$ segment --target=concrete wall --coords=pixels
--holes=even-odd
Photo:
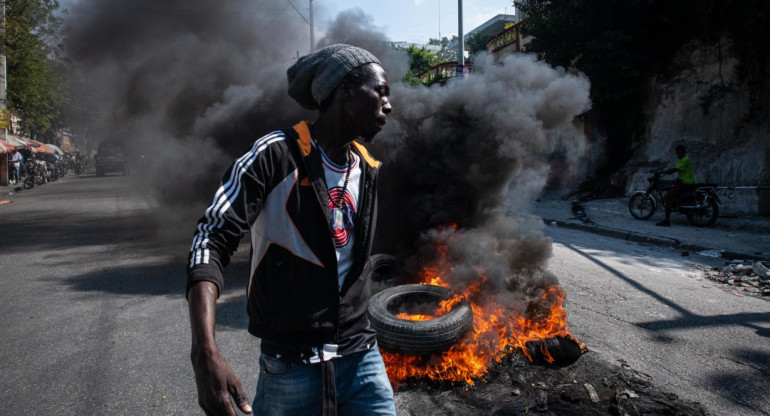
[[[711,182],[730,187],[770,185],[770,120],[746,123],[749,108],[748,87],[737,80],[736,74],[737,60],[730,55],[729,41],[725,39],[715,45],[692,44],[685,48],[675,62],[676,76],[654,81],[651,86],[653,94],[648,106],[649,118],[646,141],[636,152],[627,169],[630,179],[626,184],[627,191],[644,188],[651,169],[674,167],[677,159],[673,148],[679,144],[685,145],[692,160],[697,182]],[[758,191],[732,191],[731,209],[737,214],[767,212],[766,208],[760,208],[760,196]]]

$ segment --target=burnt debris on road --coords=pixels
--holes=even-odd
[[[406,416],[435,414],[450,415],[469,415],[480,414],[500,416],[505,415],[674,415],[692,416],[707,414],[702,405],[680,399],[676,394],[659,390],[653,386],[650,376],[635,370],[622,361],[615,365],[606,364],[597,354],[587,352],[575,363],[565,367],[550,365],[534,365],[520,352],[505,357],[491,369],[481,382],[472,387],[462,383],[437,382],[429,380],[407,381],[397,386],[396,404],[398,414]]]
[[[753,296],[764,296],[770,300],[770,269],[765,265],[769,262],[763,262],[747,260],[733,260],[726,263],[723,267],[717,266],[710,267],[699,265],[692,266],[702,271],[705,277],[717,283],[721,283],[724,288],[738,293]]]

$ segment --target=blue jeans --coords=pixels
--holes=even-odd
[[[259,361],[260,371],[253,407],[254,415],[295,416],[316,416],[322,414],[322,378],[321,365],[290,362],[261,354]],[[338,415],[343,416],[387,415],[396,416],[393,392],[385,370],[384,363],[376,345],[371,350],[346,356],[333,360],[335,376]]]

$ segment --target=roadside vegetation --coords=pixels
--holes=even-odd
[[[398,48],[403,50],[409,55],[410,61],[410,67],[404,79],[407,84],[414,85],[431,85],[443,81],[443,77],[439,76],[431,78],[426,82],[422,82],[418,76],[421,73],[435,66],[445,62],[457,62],[457,49],[450,49],[449,45],[456,41],[458,37],[454,34],[451,38],[443,37],[441,39],[433,38],[429,39],[428,45],[436,45],[439,49],[435,52],[425,47],[418,47],[412,44],[406,48]],[[464,48],[469,52],[471,59],[476,52],[486,49],[486,39],[481,36],[477,33],[473,33],[465,42]]]
[[[23,134],[33,137],[53,137],[53,132],[64,126],[63,114],[65,108],[69,103],[69,73],[65,63],[58,57],[57,50],[63,19],[59,11],[59,3],[55,0],[6,0],[5,5],[5,16],[0,45],[7,61],[7,100],[8,108],[21,119],[20,126]]]

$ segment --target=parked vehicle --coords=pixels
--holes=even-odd
[[[59,161],[58,161],[56,165],[56,168],[58,172],[57,176],[61,178],[62,177],[66,176],[69,170],[69,163],[63,159]]]
[[[85,166],[85,162],[80,158],[77,158],[72,162],[73,166],[72,168],[75,175],[79,175],[85,172],[86,170]]]
[[[46,182],[44,173],[44,169],[43,165],[39,162],[35,161],[29,158],[25,164],[27,173],[24,183],[24,189],[31,189],[37,185],[41,185]]]
[[[118,143],[102,142],[95,156],[95,170],[97,176],[103,176],[108,173],[120,173],[125,176],[129,174],[130,172],[129,164],[126,152],[123,146]]]
[[[715,223],[719,215],[719,205],[720,201],[716,193],[717,184],[693,184],[690,190],[684,191],[674,202],[672,212],[686,215],[690,223],[697,226],[710,226]],[[648,178],[649,185],[647,190],[638,190],[631,195],[628,205],[629,210],[634,219],[645,220],[651,218],[659,206],[663,205],[663,193],[674,186],[674,181],[660,180],[661,172],[655,171],[653,177]]]

